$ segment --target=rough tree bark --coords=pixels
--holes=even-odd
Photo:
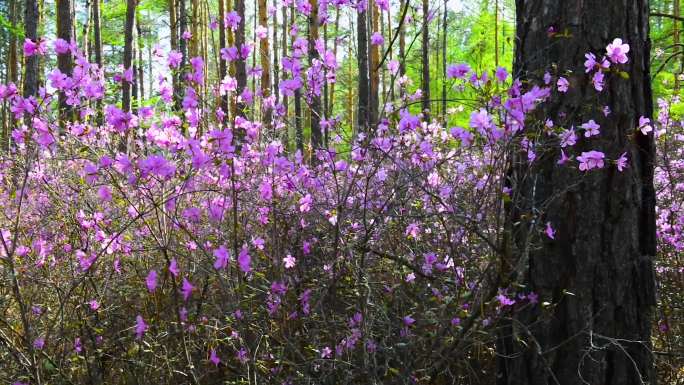
[[[422,80],[421,84],[422,96],[422,109],[427,120],[430,108],[430,78],[429,55],[429,0],[423,0],[422,3],[423,18],[422,33]]]
[[[235,9],[240,18],[235,34],[235,44],[240,51],[242,46],[246,44],[245,27],[246,23],[245,0],[235,0]],[[237,95],[240,96],[247,86],[247,77],[246,62],[247,58],[242,58],[235,62],[236,69]],[[245,116],[245,104],[240,98],[236,106],[238,116]],[[238,138],[242,135],[239,131],[238,133]]]
[[[92,0],[93,8],[93,35],[94,41],[95,61],[101,69],[103,64],[102,49],[101,27],[100,4],[100,0]]]
[[[370,97],[369,71],[368,54],[367,19],[367,11],[357,11],[357,52],[358,74],[358,99],[357,132],[368,132],[370,125],[370,111],[369,107]]]
[[[135,14],[136,0],[127,0],[124,38],[124,52],[123,61],[124,71],[132,68],[133,54],[133,33]],[[129,111],[131,107],[131,83],[124,80],[122,83],[122,107],[124,111]]]
[[[73,26],[71,0],[56,0],[56,17],[57,37],[63,39],[67,42],[71,42],[72,38]],[[57,56],[58,69],[64,74],[68,76],[72,76],[73,58],[71,52],[69,51],[65,53]],[[70,109],[67,103],[66,96],[64,93],[60,92],[59,97],[59,103],[60,113],[64,118],[68,114]]]
[[[260,40],[259,43],[260,50],[259,54],[262,71],[262,75],[260,81],[260,87],[263,98],[269,97],[271,93],[271,67],[270,56],[269,39],[268,35]],[[268,19],[267,0],[259,0],[258,14],[259,24],[265,28],[268,28]],[[266,109],[262,107],[262,120],[266,128],[271,127],[271,109]]]
[[[310,109],[311,115],[311,162],[314,163],[316,158],[315,155],[315,151],[322,146],[322,135],[320,122],[321,108],[321,101],[320,94],[316,95],[312,89],[311,94]],[[309,29],[308,52],[310,66],[313,66],[313,62],[319,59],[319,54],[316,48],[316,41],[319,36],[318,0],[310,0],[311,10],[308,19]]]
[[[557,124],[567,127],[594,119],[601,125],[601,135],[590,139],[580,139],[574,149],[575,153],[592,150],[604,151],[608,159],[617,159],[626,150],[630,166],[621,173],[609,161],[604,168],[583,173],[572,167],[557,167],[558,150],[550,151],[534,162],[525,178],[512,169],[513,204],[509,208],[513,255],[523,267],[520,278],[527,289],[539,295],[539,304],[522,308],[502,330],[498,345],[498,384],[588,384],[621,385],[655,383],[650,338],[652,307],[655,303],[653,261],[656,249],[653,175],[654,147],[652,134],[647,136],[635,131],[639,116],[652,116],[652,100],[649,69],[648,0],[567,0],[516,0],[517,32],[514,71],[523,80],[540,80],[545,71],[557,65],[557,74],[570,70],[571,91],[561,97],[555,97],[541,106],[537,118],[555,118]],[[607,44],[618,37],[630,44],[629,63],[619,66],[629,77],[611,73],[604,92],[597,94],[583,70],[584,54],[592,51],[601,57]],[[536,220],[538,224],[550,222],[556,230],[555,241],[528,230],[536,209],[543,213]],[[551,34],[547,31],[552,27],[568,33]],[[609,107],[612,112],[604,118],[603,106]]]

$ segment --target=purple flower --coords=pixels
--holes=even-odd
[[[651,126],[651,122],[649,118],[642,116],[640,116],[638,129],[640,130],[643,135],[647,135],[649,133],[653,131],[653,127]]]
[[[545,233],[550,239],[555,239],[555,237],[556,231],[552,228],[551,223],[552,222],[547,222],[546,226]]]
[[[592,82],[596,91],[602,91],[604,86],[604,74],[602,71],[598,71],[593,75],[592,80]]]
[[[210,362],[217,366],[219,365],[221,361],[216,352],[215,349],[211,349],[210,352],[210,359],[209,357]]]
[[[560,135],[560,146],[564,148],[568,146],[572,146],[576,144],[577,137],[576,136],[574,129],[565,129]]]
[[[495,76],[500,83],[504,83],[508,77],[509,74],[508,74],[507,70],[503,67],[499,67],[496,69]]]
[[[616,165],[618,169],[618,171],[622,172],[625,167],[626,169],[628,159],[626,155],[626,152],[624,152],[616,161]]]
[[[455,79],[453,78],[461,79],[465,78],[466,74],[471,70],[468,64],[462,63],[461,64],[451,65],[447,66],[447,78],[450,79]]]
[[[183,56],[181,52],[175,51],[173,50],[168,53],[167,62],[167,63],[170,68],[178,68],[180,65],[182,61]]]
[[[182,289],[181,289],[184,301],[187,301],[191,295],[193,290],[194,290],[194,287],[188,279],[184,277],[183,280],[182,285]]]
[[[35,339],[33,343],[34,348],[38,350],[42,350],[43,349],[45,345],[45,341],[44,337],[39,337]]]
[[[148,328],[148,327],[143,318],[141,315],[137,315],[136,318],[136,324],[135,329],[136,339],[140,340],[145,332]]]
[[[374,32],[371,37],[371,44],[374,45],[379,46],[383,44],[384,42],[384,37],[378,32]]]
[[[592,136],[599,135],[600,131],[599,132],[600,125],[598,124],[592,119],[585,123],[579,126],[585,130],[584,136],[588,138]]]
[[[296,263],[296,259],[290,254],[286,254],[288,255],[283,259],[284,265],[286,269],[289,269],[294,267]]]
[[[219,247],[220,248],[214,250],[213,253],[216,259],[213,265],[213,266],[216,270],[220,270],[225,268],[227,265],[229,257],[229,253],[227,249],[223,245]]]
[[[64,39],[58,38],[53,43],[55,52],[58,54],[65,54],[70,51],[70,46],[68,42]]]
[[[582,171],[586,171],[590,170],[594,168],[603,168],[605,155],[603,152],[597,151],[592,151],[586,152],[582,152],[581,156],[576,157],[579,163],[580,161],[579,168]]]
[[[245,273],[249,273],[252,269],[251,268],[251,257],[247,248],[247,247],[243,246],[238,256],[238,264],[241,271]]]
[[[177,277],[179,274],[179,270],[177,262],[177,261],[175,258],[170,261],[168,269],[171,274],[175,277]]]
[[[558,91],[562,93],[566,93],[567,92],[569,87],[569,83],[567,79],[563,77],[560,77],[557,82]]]
[[[408,315],[404,317],[403,318],[403,322],[405,326],[410,326],[414,324],[416,320],[409,315]]]
[[[630,51],[629,45],[625,43],[623,45],[622,39],[616,37],[606,48],[608,58],[614,63],[620,63],[622,64],[627,63],[628,59],[626,54]]]
[[[154,292],[157,286],[157,272],[154,270],[150,270],[146,278],[146,285],[148,289],[149,292],[152,293]]]

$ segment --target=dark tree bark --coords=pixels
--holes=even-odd
[[[311,120],[311,163],[315,162],[315,153],[316,149],[320,148],[322,144],[322,135],[320,122],[321,106],[321,98],[312,91],[310,104]],[[318,51],[316,50],[315,43],[319,36],[318,5],[318,0],[310,0],[311,10],[308,19],[309,29],[308,52],[310,65],[313,65],[313,61],[319,59]]]
[[[245,0],[235,0],[235,9],[241,19],[237,27],[235,35],[235,45],[240,49],[246,42],[245,27],[246,23]],[[242,58],[236,61],[235,66],[236,71],[237,95],[241,95],[247,86],[246,58]],[[236,113],[240,116],[245,116],[245,109],[246,107],[244,102],[240,100],[236,106],[237,109]],[[241,137],[242,133],[238,133],[238,137]]]
[[[136,32],[137,58],[136,71],[139,103],[140,102],[145,99],[144,72],[143,47],[143,33],[142,28],[140,22],[140,17],[139,13],[136,17]]]
[[[294,110],[295,132],[295,136],[296,148],[302,155],[304,150],[303,141],[303,135],[301,119],[302,115],[301,106],[301,89],[299,88],[294,91]],[[290,26],[296,25],[295,12],[295,8],[292,4],[290,11]],[[290,39],[293,40],[294,38]]]
[[[429,0],[423,0],[422,3],[423,18],[422,33],[422,80],[421,84],[422,96],[422,109],[425,115],[426,119],[429,117],[430,103],[430,79],[429,56]]]
[[[62,39],[70,43],[73,37],[73,25],[71,0],[56,0],[56,13],[57,21],[56,25],[57,29],[57,37]],[[68,76],[72,76],[73,57],[70,51],[65,52],[67,53],[59,54],[57,56],[58,70]],[[60,114],[62,115],[62,118],[68,118],[69,111],[70,109],[67,103],[66,96],[63,92],[60,92],[59,97]]]
[[[405,28],[402,22],[399,26],[399,68],[399,72],[400,76],[404,76],[406,74],[405,59],[406,40],[405,35]],[[407,0],[400,0],[400,9],[403,10],[407,6],[406,2]]]
[[[92,0],[93,4],[93,31],[95,57],[95,61],[101,68],[103,64],[102,42],[101,33],[101,25],[100,4],[101,0]]]
[[[133,54],[133,32],[135,17],[136,0],[127,0],[126,17],[125,21],[124,42],[124,48],[123,65],[125,71],[132,68]],[[122,107],[124,111],[129,111],[131,108],[131,89],[132,83],[124,80],[122,83]]]
[[[371,44],[368,45],[369,55],[369,76],[370,80],[369,103],[369,110],[368,114],[369,118],[369,127],[372,129],[377,122],[379,106],[379,86],[380,82],[378,66],[380,59],[378,46]],[[371,26],[371,31],[374,33],[379,31],[379,16],[380,10],[374,2],[369,2],[368,6],[369,18],[369,22]]]
[[[260,50],[259,54],[262,73],[260,84],[260,88],[264,99],[270,96],[271,84],[271,68],[270,55],[269,40],[268,35],[266,37],[260,40],[259,44]],[[259,24],[264,27],[268,27],[267,6],[267,0],[259,0],[259,5],[258,14]],[[266,128],[271,127],[271,109],[264,109],[262,105],[262,120]]]
[[[441,111],[444,121],[448,120],[446,111],[447,107],[447,79],[446,75],[448,46],[447,45],[447,32],[448,10],[448,0],[444,0],[444,8],[442,28],[442,91],[442,107]]]
[[[548,144],[554,148],[533,163],[526,177],[519,176],[522,169],[512,169],[510,179],[513,190],[509,224],[514,265],[522,266],[519,278],[528,290],[539,294],[539,304],[523,308],[513,315],[513,321],[503,327],[498,345],[498,384],[586,384],[621,385],[655,383],[650,338],[652,308],[655,304],[653,261],[656,250],[653,174],[654,150],[653,136],[635,132],[639,116],[652,116],[652,100],[649,69],[648,0],[585,1],[517,0],[517,32],[514,71],[524,80],[540,81],[545,71],[557,64],[559,73],[570,70],[571,91],[561,97],[554,97],[540,107],[537,118],[558,118],[557,124],[567,127],[594,119],[601,124],[601,135],[590,139],[580,139],[573,152],[596,150],[605,152],[606,158],[616,159],[626,150],[630,166],[621,173],[609,161],[604,168],[583,173],[572,167],[556,166],[559,155],[557,142]],[[583,70],[584,54],[590,51],[603,56],[606,45],[618,36],[630,44],[629,63],[619,66],[630,78],[611,73],[604,92],[597,94]],[[556,230],[555,240],[539,235],[539,231],[528,231],[537,209],[543,216],[535,218],[538,224],[551,222]],[[550,26],[568,33],[563,36],[548,33]],[[602,112],[603,105],[613,111],[605,118]]]
[[[226,32],[224,24],[225,15],[226,13],[224,0],[218,0],[219,12],[219,17],[218,15],[220,25],[219,30],[219,49],[222,50],[226,47]],[[221,59],[219,61],[219,77],[221,81],[226,77],[227,73],[227,64],[225,60]],[[228,94],[221,96],[220,107],[225,114],[229,113]]]
[[[369,71],[368,54],[367,19],[367,11],[357,12],[357,52],[358,74],[358,99],[357,132],[368,132],[370,125],[369,107],[370,97]]]

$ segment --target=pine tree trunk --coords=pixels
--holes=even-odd
[[[95,61],[101,69],[103,63],[103,59],[101,31],[101,25],[100,4],[101,0],[91,0],[93,3],[93,32],[95,57]]]
[[[316,95],[312,89],[311,92],[311,100],[310,104],[311,120],[311,162],[315,163],[316,156],[314,152],[322,146],[322,135],[320,122],[321,108],[321,100],[320,93]],[[308,18],[309,28],[308,54],[309,58],[310,66],[313,66],[313,62],[319,59],[319,54],[315,47],[315,43],[319,36],[318,5],[318,0],[310,0],[311,10]]]
[[[369,53],[370,63],[369,68],[370,82],[369,103],[370,107],[369,112],[369,127],[373,128],[377,121],[379,105],[379,75],[378,66],[380,59],[378,46],[369,44]],[[379,15],[380,11],[375,2],[371,2],[368,6],[370,14],[372,34],[379,31]]]
[[[73,26],[71,0],[56,0],[57,33],[57,37],[63,39],[67,42],[71,42],[72,38]],[[58,69],[64,74],[71,77],[72,73],[73,61],[71,52],[69,51],[65,53],[57,55]],[[70,119],[68,117],[70,109],[67,103],[66,96],[63,92],[60,92],[59,97],[60,115],[62,119]]]
[[[235,0],[235,9],[241,19],[237,27],[235,35],[235,44],[239,51],[246,43],[245,27],[246,23],[245,0]],[[240,58],[235,63],[236,69],[237,95],[240,96],[247,86],[246,58]],[[245,116],[245,102],[239,99],[235,109],[237,109],[236,113],[240,116]],[[238,131],[238,139],[243,135]]]
[[[523,308],[513,315],[514,320],[503,327],[498,345],[498,383],[508,385],[585,384],[620,385],[655,384],[650,337],[652,309],[655,303],[653,260],[656,250],[653,174],[654,146],[652,134],[643,135],[635,129],[640,116],[650,117],[653,110],[649,69],[648,0],[583,0],[516,0],[517,31],[514,70],[522,79],[540,82],[544,72],[557,65],[557,74],[570,70],[571,91],[544,103],[538,112],[537,119],[554,118],[566,128],[593,119],[601,125],[601,134],[589,140],[579,140],[574,153],[592,150],[604,151],[608,159],[616,159],[626,151],[630,166],[620,173],[610,161],[601,169],[582,173],[573,166],[557,166],[559,143],[549,143],[551,150],[533,163],[525,178],[516,179],[516,168],[511,172],[512,202],[509,208],[509,228],[513,240],[513,254],[524,267],[522,281],[528,290],[539,294],[539,304]],[[597,94],[584,70],[585,53],[592,52],[601,58],[607,44],[617,37],[630,44],[629,63],[619,66],[629,77],[609,73],[605,91]],[[555,240],[527,232],[536,209],[543,208],[543,217],[537,218],[537,223],[551,223],[556,232]],[[566,32],[568,36],[549,34],[549,25]],[[611,114],[604,118],[603,105],[610,108]],[[525,253],[529,241],[534,245]]]
[[[261,92],[264,99],[269,97],[271,94],[271,66],[269,42],[268,34],[259,42],[260,50],[259,54],[262,73],[260,84]],[[259,0],[259,10],[258,8],[259,25],[268,29],[267,0]],[[271,127],[271,108],[266,109],[262,107],[263,116],[262,120],[266,128]]]
[[[219,49],[222,50],[226,47],[226,32],[224,22],[225,17],[226,13],[224,0],[219,0],[218,4],[219,8]],[[227,73],[227,64],[225,60],[219,58],[219,77],[221,81],[226,77]],[[221,96],[221,104],[220,102],[221,109],[225,114],[229,114],[228,94]]]
[[[425,115],[426,121],[429,117],[430,103],[430,78],[429,55],[429,0],[423,0],[422,3],[423,18],[422,33],[422,60],[421,64],[422,70],[422,80],[421,84],[422,96],[422,109]]]
[[[124,48],[123,65],[124,71],[132,68],[133,54],[133,32],[135,17],[136,0],[127,0],[126,14],[124,36]],[[132,84],[124,79],[122,82],[122,107],[124,111],[130,111],[131,107],[131,86]]]
[[[361,133],[365,133],[369,131],[370,123],[369,109],[370,95],[369,72],[368,53],[367,20],[367,11],[357,11],[357,46],[358,80],[358,101],[357,124],[357,132]]]

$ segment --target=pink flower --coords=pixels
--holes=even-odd
[[[332,352],[331,348],[327,346],[322,349],[320,354],[321,356],[321,358],[331,358]]]
[[[249,273],[252,269],[251,268],[251,257],[246,247],[243,247],[240,252],[238,256],[238,264],[241,271],[245,273]]]
[[[599,125],[593,120],[589,120],[589,121],[585,123],[580,126],[581,128],[585,129],[585,131],[584,136],[588,138],[592,136],[599,135],[599,131],[600,125]]]
[[[216,353],[215,349],[211,349],[210,352],[210,359],[209,357],[210,362],[217,366],[219,365],[221,361],[217,354]]]
[[[46,49],[45,42],[41,39],[36,43],[30,39],[26,38],[24,42],[23,48],[25,57],[29,57],[35,55],[43,55],[46,53]]]
[[[154,270],[150,270],[146,278],[146,285],[150,293],[154,292],[157,286],[157,272]]]
[[[55,52],[58,54],[64,54],[68,53],[70,49],[70,45],[69,44],[66,40],[59,38],[53,42]]]
[[[135,329],[136,339],[140,340],[145,332],[148,328],[147,324],[145,323],[143,318],[141,315],[137,315],[136,318],[136,324]]]
[[[177,277],[179,274],[179,270],[176,259],[175,258],[170,261],[168,269],[171,274],[175,277]]]
[[[371,43],[372,45],[376,45],[378,46],[383,44],[384,42],[384,37],[378,32],[374,32],[371,37]]]
[[[551,223],[552,222],[547,222],[545,230],[545,234],[551,239],[555,239],[555,230],[552,228]]]
[[[580,161],[579,168],[580,171],[586,171],[590,170],[594,168],[603,168],[605,155],[603,152],[597,151],[592,151],[587,152],[583,152],[580,156],[576,157],[579,163]]]
[[[112,200],[112,195],[111,191],[108,186],[101,186],[98,190],[98,196],[102,202],[108,202]]]
[[[187,301],[191,295],[193,290],[194,290],[194,287],[188,279],[184,277],[182,285],[182,289],[181,289],[184,301]]]
[[[653,131],[653,128],[650,123],[651,123],[650,119],[646,117],[642,116],[639,119],[639,125],[638,129],[640,130],[643,135],[647,135],[649,133]]]
[[[465,78],[465,76],[471,69],[468,64],[462,63],[461,64],[451,65],[450,64],[447,68],[447,77],[448,79],[452,79],[456,78],[461,79]]]
[[[389,69],[390,74],[395,75],[398,73],[400,67],[400,63],[396,60],[390,60],[387,65],[388,71]]]
[[[593,76],[592,78],[592,82],[596,91],[602,91],[604,86],[604,73],[601,71],[597,71]]]
[[[569,83],[567,79],[563,77],[560,77],[557,82],[558,91],[562,93],[566,93],[567,92],[569,87]]]
[[[91,310],[96,311],[98,310],[100,306],[99,302],[95,299],[89,301],[89,305],[91,309]]]
[[[225,268],[227,265],[229,257],[229,253],[226,248],[223,245],[216,249],[212,252],[216,259],[213,266],[216,270],[220,270]]]
[[[288,254],[283,260],[286,269],[294,268],[293,267],[295,266],[296,260],[292,255]]]
[[[560,140],[561,138],[560,145],[561,147],[574,146],[576,143],[577,138],[574,129],[566,129],[560,135]]]
[[[624,152],[616,161],[616,165],[618,169],[618,171],[622,172],[627,166],[627,162],[628,160],[626,154],[626,152]]]
[[[500,83],[504,83],[507,79],[509,74],[508,74],[507,70],[503,67],[498,67],[495,72],[495,76]]]
[[[623,44],[622,39],[616,37],[606,48],[608,58],[614,63],[620,63],[622,64],[627,63],[628,59],[626,54],[631,50],[628,44]]]
[[[177,68],[179,67],[183,57],[182,53],[177,51],[170,51],[167,58],[167,63],[170,68]]]

